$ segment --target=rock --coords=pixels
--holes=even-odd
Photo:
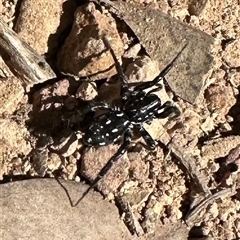
[[[206,141],[204,146],[202,148],[202,156],[208,159],[212,159],[222,158],[228,156],[229,152],[233,149],[237,147],[240,143],[240,136],[230,136],[228,137],[220,138],[212,140]]]
[[[63,107],[63,100],[68,94],[69,82],[67,79],[63,79],[52,85],[48,85],[41,89],[35,92],[33,96],[33,112],[35,124],[46,127],[47,125],[51,127],[52,129],[53,122],[55,126],[62,124],[61,123],[62,112],[61,111]]]
[[[237,100],[236,99],[235,94],[231,85],[225,85],[225,83],[219,81],[218,83],[210,85],[206,91],[205,95],[208,106],[211,111],[216,111],[218,114],[218,118],[224,122],[225,122],[226,117],[232,107],[236,104]]]
[[[99,89],[98,90],[98,95],[97,100],[100,101],[105,102],[112,105],[120,106],[121,102],[121,82],[119,81],[117,81],[113,83],[109,82],[107,82],[101,85]]]
[[[56,139],[54,144],[49,147],[50,151],[52,151],[64,157],[67,157],[71,155],[77,150],[78,146],[78,139],[76,135],[76,134],[71,131],[70,131],[67,130],[59,134]]]
[[[132,62],[132,63],[127,66],[126,73],[125,73],[130,83],[131,82],[138,82],[138,83],[142,82],[149,81],[153,80],[158,74],[159,76],[159,69],[158,62],[156,61],[150,60],[152,59],[147,56],[143,56],[139,58],[138,58]]]
[[[186,43],[187,45],[174,67],[169,72],[166,77],[168,84],[175,93],[182,98],[192,103],[194,102],[201,91],[203,83],[207,76],[210,69],[213,58],[210,53],[210,48],[213,43],[213,38],[205,33],[192,28],[173,18],[164,14],[157,10],[132,2],[117,1],[99,0],[97,4],[105,5],[110,12],[117,16],[129,26],[137,37],[142,45],[150,56],[152,60],[158,61],[160,71],[168,64],[169,64]]]
[[[18,103],[23,99],[24,95],[24,89],[19,79],[15,77],[11,77],[13,78],[8,78],[0,81],[0,106],[1,106],[0,110],[0,114],[4,113],[11,114],[16,110]]]
[[[22,38],[34,49],[41,55],[50,52],[58,46],[58,42],[60,34],[70,25],[73,19],[73,12],[76,6],[75,1],[71,0],[37,0],[33,1],[29,0],[25,0],[21,2],[21,7],[19,11],[19,15],[16,23],[15,30],[19,35]],[[45,9],[41,11],[38,9]]]
[[[33,149],[31,153],[32,166],[39,176],[44,177],[46,174],[48,170],[52,172],[59,169],[62,163],[61,156],[55,153],[50,153],[48,149],[47,148],[45,149]]]
[[[68,180],[75,180],[79,178],[79,182],[80,180],[79,176],[77,176],[78,171],[77,166],[77,161],[78,161],[75,157],[71,155],[72,156],[69,156],[66,162],[67,162],[62,169],[63,169],[62,171],[62,175],[63,179]]]
[[[45,175],[48,168],[47,164],[48,162],[48,153],[49,153],[48,149],[41,149],[43,150],[34,149],[31,154],[32,156],[32,162],[34,170],[38,173],[39,176],[43,177]]]
[[[76,96],[81,99],[85,101],[90,101],[92,100],[98,95],[97,88],[96,84],[93,82],[83,82],[79,87],[77,90]]]
[[[86,177],[91,180],[95,179],[97,175],[104,166],[117,151],[120,146],[112,144],[107,146],[96,148],[98,149],[92,148],[86,148],[82,156],[81,173]],[[128,173],[129,161],[127,155],[128,154],[124,154],[113,166],[98,184],[98,189],[106,195],[111,192],[114,192],[124,180],[126,180]]]
[[[15,182],[0,185],[0,198],[1,214],[0,235],[9,240],[16,239],[16,236],[21,236],[21,239],[43,239],[47,240],[60,239],[75,239],[88,240],[92,239],[127,240],[134,239],[130,234],[122,221],[120,220],[117,208],[113,205],[103,200],[98,194],[91,192],[78,207],[72,209],[68,198],[63,188],[54,179],[34,179]],[[86,190],[86,186],[79,183],[61,181],[68,191],[73,202],[76,202],[82,192]]]
[[[105,32],[110,40],[111,41],[111,45],[117,57],[120,57],[123,53],[123,44],[117,30],[115,21],[112,17],[108,16],[96,9],[95,5],[93,3],[89,3],[78,8],[75,13],[75,18],[71,32],[60,51],[58,55],[58,66],[60,71],[67,75],[73,76],[76,78],[89,76],[92,79],[101,79],[113,76],[116,73],[115,68],[111,68],[114,62],[109,51],[107,51],[105,46],[101,39],[102,37],[102,33]],[[92,76],[98,74],[97,76]]]
[[[17,124],[17,123],[10,119],[0,119],[0,130],[1,128],[0,135],[0,142],[1,140],[0,149],[0,153],[3,153],[8,151],[26,155],[30,152],[31,148],[30,144],[27,140],[28,136],[29,138],[29,133],[26,127],[21,126]]]
[[[226,63],[232,68],[236,68],[240,67],[240,60],[239,62],[240,56],[239,50],[240,48],[240,41],[239,39],[235,39],[233,42],[227,45],[225,51],[223,53],[223,58]]]
[[[18,155],[22,156],[26,156],[31,150],[31,148],[30,144],[27,140],[29,137],[29,133],[26,127],[21,126],[17,124],[17,123],[10,119],[0,119],[0,179],[2,179],[2,176],[6,173],[10,171],[9,167],[8,165],[12,158],[18,156]]]
[[[206,6],[209,1],[207,0],[201,0],[197,1],[193,0],[190,0],[188,3],[188,10],[191,15],[194,15],[199,16],[202,12]]]
[[[137,43],[139,44],[136,44],[126,51],[123,56],[125,58],[136,58],[141,49],[141,44]]]

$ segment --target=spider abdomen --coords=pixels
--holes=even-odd
[[[110,110],[110,112],[100,115],[94,118],[94,121],[86,131],[83,140],[86,145],[95,146],[102,146],[107,145],[111,143],[115,143],[125,132],[127,129],[131,127],[131,123],[126,115],[121,111],[117,111],[111,112]]]

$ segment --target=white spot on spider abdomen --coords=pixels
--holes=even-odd
[[[118,129],[116,128],[112,130],[112,133],[118,132]]]
[[[131,127],[131,123],[125,113],[119,110],[115,110],[117,111],[111,111],[105,114],[99,116],[95,118],[93,124],[86,130],[85,135],[85,140],[86,144],[94,146],[105,146],[109,144],[114,143],[122,137],[127,129]],[[89,138],[93,139],[90,142]]]
[[[121,113],[117,113],[116,116],[121,117],[124,115],[123,112],[119,112]]]

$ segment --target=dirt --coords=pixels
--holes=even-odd
[[[240,104],[239,99],[240,77],[240,2],[236,0],[215,1],[211,0],[196,1],[136,0],[136,4],[140,3],[149,8],[158,9],[184,23],[208,34],[214,38],[214,44],[212,48],[213,63],[200,93],[195,102],[191,104],[177,96],[167,86],[157,93],[163,102],[172,101],[181,111],[181,116],[176,119],[155,120],[145,128],[158,143],[156,148],[152,151],[144,147],[142,138],[136,133],[128,151],[96,187],[108,200],[118,205],[123,220],[133,234],[144,235],[148,239],[185,239],[240,239],[240,181],[239,144]],[[34,86],[30,89],[24,89],[4,62],[0,59],[0,175],[1,183],[32,177],[56,177],[78,182],[83,181],[89,182],[93,180],[104,165],[117,150],[120,144],[97,148],[85,148],[81,140],[86,124],[92,120],[92,114],[82,114],[90,101],[103,101],[121,107],[120,86],[110,51],[104,51],[104,45],[100,38],[102,29],[106,29],[117,56],[130,82],[140,82],[153,79],[159,74],[157,63],[148,56],[135,37],[124,23],[110,14],[105,7],[101,12],[94,4],[77,6],[75,0],[54,1],[54,9],[37,14],[39,6],[43,7],[41,0],[31,4],[27,1],[20,7],[20,1],[3,0],[0,4],[1,18],[40,54],[47,53],[45,57],[59,77]],[[65,22],[59,29],[60,21]],[[55,20],[50,24],[51,16]],[[29,31],[37,27],[38,31]]]

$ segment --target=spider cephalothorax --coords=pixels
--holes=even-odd
[[[131,142],[133,126],[137,129],[147,144],[151,149],[155,149],[155,142],[148,132],[144,128],[143,123],[148,123],[149,125],[154,118],[165,118],[171,115],[179,116],[180,112],[178,108],[168,101],[162,104],[160,98],[153,92],[156,92],[162,88],[161,82],[172,67],[186,46],[186,44],[172,61],[156,78],[151,81],[145,82],[140,84],[131,90],[128,85],[128,82],[116,57],[107,39],[103,37],[103,41],[105,45],[110,51],[114,60],[120,78],[122,82],[122,93],[123,107],[120,109],[103,102],[95,103],[90,104],[84,112],[85,113],[102,109],[107,110],[107,112],[94,118],[92,123],[85,132],[83,137],[83,141],[86,145],[93,146],[102,146],[115,143],[123,136],[123,142],[118,150],[110,159],[98,174],[96,178],[91,185],[78,201],[75,205],[76,206],[99,181],[108,171],[112,166],[127,150]],[[144,92],[152,87],[156,87],[148,92]]]

